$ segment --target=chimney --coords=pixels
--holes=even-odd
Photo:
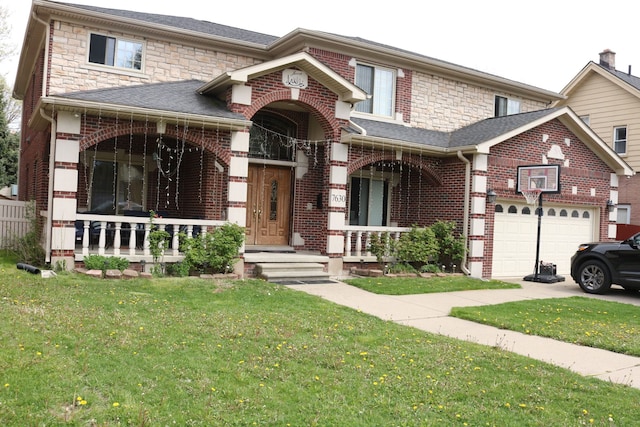
[[[605,49],[604,51],[599,54],[600,58],[599,64],[605,68],[609,69],[607,70],[615,71],[615,52],[614,52],[609,49]]]

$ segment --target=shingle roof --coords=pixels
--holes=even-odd
[[[190,114],[244,120],[244,116],[227,110],[225,103],[217,99],[198,94],[197,89],[207,82],[197,80],[182,81],[129,86],[74,92],[56,95],[60,98],[70,99],[131,107],[141,108],[178,113]]]
[[[400,124],[391,123],[365,119],[361,118],[351,118],[352,121],[366,130],[367,136],[401,141],[422,144],[429,146],[444,148],[448,146],[449,133],[425,129],[411,127]]]
[[[477,145],[491,140],[507,133],[513,131],[550,114],[560,108],[548,109],[499,117],[493,117],[472,124],[452,132],[449,147],[457,147],[473,145]]]
[[[356,118],[351,119],[354,123],[366,130],[366,136],[375,137],[426,145],[424,147],[453,148],[477,145],[491,140],[507,133],[513,131],[548,115],[560,108],[554,108],[500,117],[488,118],[451,132],[444,132],[410,127],[400,124]]]
[[[126,18],[134,19],[155,24],[164,25],[181,29],[198,32],[205,34],[227,38],[240,41],[254,43],[266,46],[278,39],[278,37],[233,27],[185,17],[163,15],[132,11],[106,8],[68,3],[60,3],[65,5],[79,8],[95,12],[103,13]],[[179,8],[179,2],[175,3]]]
[[[599,66],[604,69],[635,88],[636,89],[640,90],[640,78],[630,74],[621,71],[615,70],[611,70],[601,65]]]

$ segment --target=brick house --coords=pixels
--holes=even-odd
[[[617,196],[619,177],[631,175],[631,168],[568,108],[548,108],[561,94],[367,40],[302,29],[277,37],[192,19],[35,0],[23,45],[13,96],[23,101],[19,198],[35,201],[44,218],[47,262],[74,265],[90,253],[113,254],[137,263],[151,260],[148,244],[149,210],[162,214],[154,223],[169,229],[203,232],[230,221],[246,228],[246,240],[236,272],[255,275],[256,253],[317,254],[328,274],[339,276],[349,265],[375,260],[365,249],[371,233],[389,232],[396,238],[413,225],[429,225],[439,220],[454,220],[466,242],[467,256],[460,269],[475,277],[519,276],[530,273],[534,265],[536,217],[517,190],[516,173],[521,165],[558,164],[561,168],[559,193],[546,195],[542,255],[557,264],[559,273],[568,274],[568,258],[580,241],[613,238],[616,221],[606,204]],[[168,262],[182,258],[174,240],[165,253]],[[496,202],[487,203],[487,193],[498,195]]]

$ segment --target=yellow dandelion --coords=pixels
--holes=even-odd
[[[119,402],[113,402],[112,406],[115,408],[120,406]]]

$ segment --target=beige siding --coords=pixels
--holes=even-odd
[[[613,137],[613,129],[617,126],[627,126],[627,154],[622,156],[634,170],[640,170],[640,99],[628,91],[597,74],[591,73],[583,81],[566,102],[579,116],[589,116],[590,126],[600,137],[603,141],[612,147]]]
[[[140,37],[70,24],[58,21],[54,28],[49,87],[52,95],[67,92],[148,83],[175,81],[193,79],[208,81],[229,70],[241,68],[261,62],[253,58],[160,40]],[[142,42],[144,47],[143,70],[139,72],[133,72],[87,63],[88,53],[89,35],[93,32]]]
[[[548,106],[544,103],[521,98],[507,93],[499,92],[485,88],[428,74],[415,72],[413,77],[411,126],[448,132],[470,124],[494,116],[494,101],[496,95],[519,100],[521,104],[521,112],[528,112],[543,109]]]

